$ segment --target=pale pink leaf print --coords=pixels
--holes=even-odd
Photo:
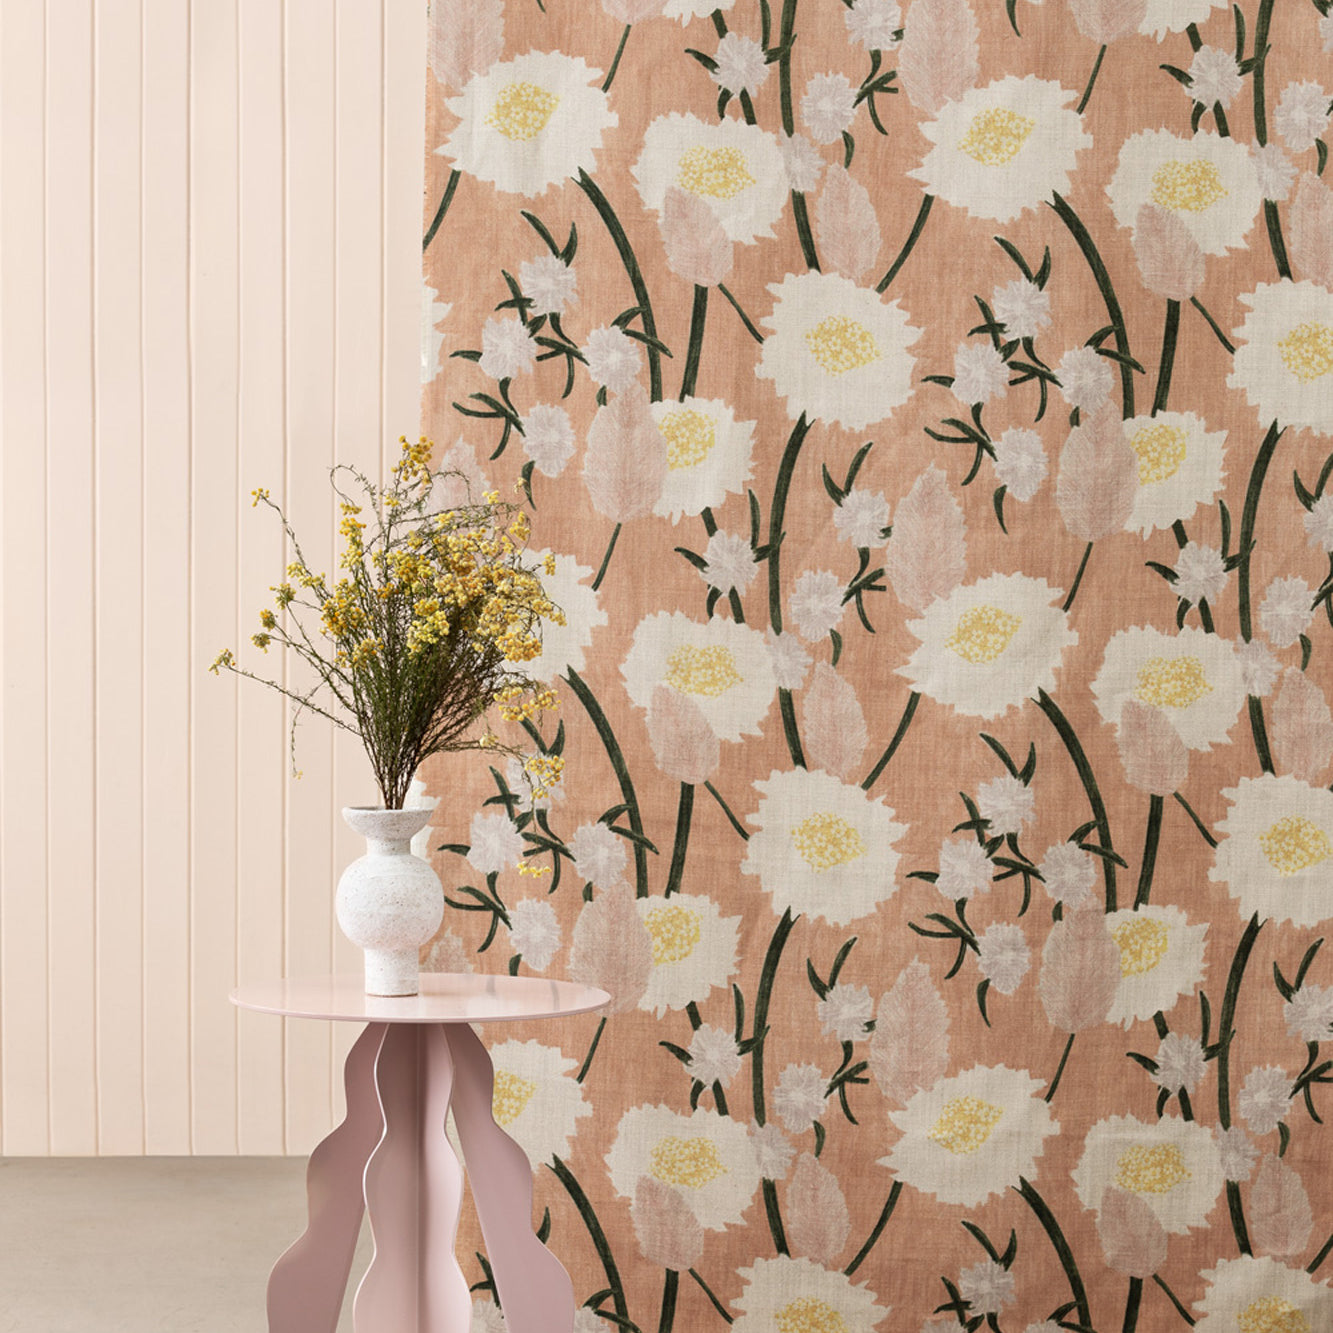
[[[1171,300],[1188,301],[1204,280],[1205,262],[1203,251],[1186,226],[1175,214],[1155,204],[1145,204],[1138,212],[1133,237],[1134,253],[1144,285],[1155,294]]]
[[[604,989],[613,997],[605,1012],[614,1014],[633,1010],[646,991],[653,965],[652,939],[636,907],[633,891],[624,885],[604,891],[581,909],[573,931],[569,967],[570,977],[579,983]]]
[[[583,475],[591,501],[599,512],[619,523],[649,514],[660,495],[667,473],[666,444],[651,414],[646,390],[634,383],[598,411],[589,428]]]
[[[1249,1229],[1252,1242],[1257,1251],[1280,1257],[1290,1257],[1300,1254],[1307,1244],[1313,1224],[1311,1204],[1299,1174],[1274,1153],[1264,1157],[1250,1192],[1248,1207]]]
[[[837,272],[856,282],[875,265],[882,245],[882,236],[875,211],[868,192],[840,163],[828,168],[815,211],[817,245],[823,270]]]
[[[1084,36],[1102,46],[1138,32],[1147,14],[1147,0],[1068,0],[1077,27]]]
[[[863,711],[852,684],[826,662],[815,666],[813,677],[802,703],[802,734],[809,767],[823,770],[836,776],[846,778],[857,770],[869,738]]]
[[[708,780],[720,760],[720,742],[700,707],[694,700],[665,684],[659,684],[654,688],[648,713],[647,724],[650,743],[657,766],[666,775],[680,782],[697,785]]]
[[[1070,432],[1060,457],[1056,494],[1057,507],[1069,533],[1090,543],[1122,530],[1131,515],[1138,484],[1137,456],[1126,439],[1123,421],[1110,400]]]
[[[631,1219],[641,1252],[649,1262],[677,1272],[688,1271],[697,1263],[702,1253],[704,1240],[702,1227],[678,1190],[652,1176],[644,1175],[638,1180],[631,1209]]]
[[[681,278],[700,286],[712,286],[724,281],[732,269],[734,248],[714,213],[703,199],[673,185],[666,189],[659,220],[668,267]]]
[[[501,56],[504,47],[503,0],[435,0],[430,9],[428,44],[428,61],[435,78],[447,86],[460,89],[475,75],[483,73]]]
[[[800,1155],[787,1190],[786,1205],[787,1209],[786,1230],[792,1254],[829,1266],[845,1246],[850,1227],[849,1210],[843,1193],[835,1176],[810,1153]]]
[[[1317,786],[1333,757],[1333,720],[1328,703],[1320,687],[1298,668],[1288,668],[1273,706],[1272,753],[1278,773],[1286,773]]]
[[[920,612],[937,598],[948,594],[963,581],[966,571],[966,531],[964,513],[949,486],[946,474],[933,464],[920,475],[898,508],[886,559],[887,575],[901,603]]]
[[[1038,989],[1043,1008],[1050,1023],[1058,1030],[1076,1033],[1103,1022],[1109,1013],[1121,979],[1120,952],[1106,925],[1104,914],[1097,907],[1073,911],[1053,927],[1044,947]]]
[[[1125,1275],[1141,1279],[1151,1277],[1161,1266],[1166,1257],[1168,1240],[1166,1232],[1149,1204],[1135,1194],[1113,1184],[1104,1191],[1097,1219],[1097,1230],[1108,1266]]]
[[[1325,287],[1333,287],[1333,191],[1311,172],[1301,174],[1289,210],[1289,252],[1292,265],[1301,276]]]
[[[871,1072],[884,1095],[904,1105],[916,1091],[930,1087],[948,1071],[950,1019],[946,1004],[934,984],[927,966],[915,958],[899,975],[892,988],[881,997],[875,1029],[867,1052]]]
[[[1127,780],[1135,787],[1155,795],[1166,796],[1181,788],[1188,773],[1189,756],[1187,747],[1175,728],[1161,709],[1134,699],[1127,699],[1123,705],[1117,728],[1117,744]]]
[[[948,102],[957,99],[976,85],[980,71],[977,22],[966,0],[916,0],[907,14],[897,62],[899,81],[915,107],[933,116]]]

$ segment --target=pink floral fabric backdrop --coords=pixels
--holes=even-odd
[[[562,704],[523,743],[564,757],[564,784],[531,809],[516,763],[442,763],[424,775],[440,804],[431,838],[453,907],[428,966],[575,977],[614,994],[609,1016],[495,1035],[496,1115],[537,1163],[538,1218],[574,1278],[579,1329],[840,1333],[958,1327],[1304,1333],[1333,1328],[1329,1100],[1333,951],[1320,947],[1332,906],[1333,195],[1326,181],[1333,19],[1327,0],[724,0],[435,0],[431,17],[423,348],[424,429],[471,486],[523,492],[566,624],[549,630],[535,674],[556,683]],[[483,1260],[473,1258],[474,1328],[501,1327]]]

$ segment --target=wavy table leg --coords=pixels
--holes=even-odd
[[[365,1166],[364,1192],[376,1252],[354,1299],[354,1325],[358,1333],[466,1333],[470,1318],[470,1296],[453,1251],[462,1193],[463,1173],[443,1131],[454,1076],[450,1052],[442,1028],[401,1024],[388,1026],[374,1063],[374,1085],[383,1119],[383,1134]]]
[[[382,1117],[374,1091],[373,1064],[385,1031],[384,1025],[369,1025],[348,1054],[344,1070],[347,1111],[344,1120],[312,1151],[307,1172],[308,1220],[307,1231],[280,1256],[270,1276],[266,1293],[269,1333],[335,1333],[363,1215],[362,1169],[381,1136]]]
[[[453,1113],[473,1187],[473,1197],[509,1333],[572,1333],[575,1312],[572,1282],[562,1265],[536,1237],[532,1225],[532,1168],[521,1148],[497,1125],[492,1116],[493,1067],[482,1043],[466,1024],[451,1024],[445,1029],[454,1064]]]

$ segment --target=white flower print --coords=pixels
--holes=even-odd
[[[983,977],[990,982],[992,988],[1004,995],[1014,994],[1030,968],[1030,950],[1022,927],[1012,923],[996,922],[988,926],[978,937],[978,967]]]
[[[1274,112],[1274,126],[1291,150],[1297,152],[1312,148],[1328,127],[1330,96],[1320,85],[1312,82],[1291,82],[1284,88]]]
[[[1251,145],[1251,155],[1254,162],[1261,192],[1265,199],[1282,201],[1287,198],[1296,179],[1297,170],[1280,145],[1271,142],[1263,146]]]
[[[856,0],[851,8],[844,10],[843,17],[849,38],[868,51],[891,49],[895,44],[895,35],[902,30],[903,24],[899,0]]]
[[[522,899],[509,908],[510,921],[509,934],[512,948],[533,971],[542,972],[547,968],[561,945],[561,928],[553,907],[546,898],[533,899]]]
[[[768,76],[769,70],[764,51],[758,42],[734,32],[728,32],[720,40],[714,56],[716,68],[711,75],[719,87],[735,95],[756,93]]]
[[[1236,654],[1241,666],[1243,688],[1246,694],[1264,698],[1271,692],[1281,668],[1280,664],[1267,647],[1257,641],[1237,645]]]
[[[735,590],[743,595],[759,571],[748,538],[720,530],[711,535],[703,553],[706,568],[699,573],[709,586],[724,592]]]
[[[999,352],[991,342],[960,343],[955,353],[953,392],[960,402],[967,404],[983,404],[1006,392],[1008,383],[1008,368]]]
[[[625,840],[618,835],[605,823],[598,821],[581,825],[568,840],[567,845],[574,858],[575,875],[580,881],[593,884],[600,888],[612,888],[623,881],[628,859]]]
[[[916,1092],[901,1111],[890,1111],[889,1120],[903,1135],[880,1162],[905,1183],[933,1195],[942,1203],[972,1207],[1019,1184],[1019,1178],[1034,1179],[1045,1138],[1059,1131],[1048,1105],[1040,1096],[1044,1084],[1026,1072],[1001,1066],[977,1067],[938,1080],[931,1088]]]
[[[567,412],[559,406],[539,404],[531,407],[523,418],[523,446],[525,454],[532,460],[537,471],[550,479],[560,476],[574,453],[574,438],[573,429]]]
[[[993,867],[982,846],[971,836],[945,840],[941,845],[939,857],[939,870],[935,888],[950,901],[970,898],[976,893],[990,891]]]
[[[1015,1277],[1010,1270],[993,1261],[987,1260],[960,1271],[958,1283],[959,1292],[969,1304],[969,1315],[997,1314],[1006,1306],[1013,1302],[1015,1294]]]
[[[772,1094],[772,1108],[790,1133],[798,1133],[809,1128],[822,1114],[826,1099],[824,1076],[815,1065],[794,1063],[786,1066],[779,1078]]]
[[[1285,1015],[1286,1026],[1289,1034],[1307,1042],[1327,1041],[1333,1034],[1333,988],[1306,983],[1292,995],[1286,1006]]]
[[[509,379],[518,374],[530,371],[538,352],[537,344],[523,323],[515,315],[507,318],[489,318],[483,327],[481,356],[478,365],[484,373],[497,380]]]
[[[725,1088],[740,1070],[742,1059],[732,1033],[704,1024],[696,1030],[688,1048],[690,1059],[689,1069],[694,1078],[708,1085],[716,1083]]]
[[[1191,541],[1179,552],[1175,569],[1177,580],[1173,587],[1178,596],[1194,604],[1206,599],[1215,604],[1225,589],[1229,577],[1221,555],[1216,549]]]
[[[445,104],[460,122],[437,152],[452,160],[459,170],[494,185],[503,192],[537,196],[581,171],[593,172],[604,132],[619,123],[605,92],[593,85],[601,81],[602,71],[588,66],[581,58],[557,52],[531,52],[493,65],[467,82],[460,95]]]
[[[537,576],[550,600],[563,612],[565,619],[563,625],[548,619],[543,624],[541,652],[523,666],[525,673],[534,680],[549,682],[564,675],[571,669],[581,672],[584,668],[586,651],[591,646],[595,631],[608,623],[608,612],[601,607],[598,593],[590,585],[595,571],[589,566],[583,566],[571,555],[539,549],[531,551]],[[553,572],[547,574],[545,564],[548,557],[553,563]]]
[[[1219,102],[1225,110],[1243,86],[1243,78],[1233,53],[1204,44],[1195,54],[1188,72],[1191,79],[1191,93],[1195,100],[1210,107]]]
[[[788,601],[789,614],[797,632],[809,642],[816,642],[827,636],[841,621],[844,612],[843,587],[837,576],[828,570],[805,571],[796,579]]]
[[[867,1024],[874,1018],[874,1001],[867,987],[840,983],[830,988],[825,998],[817,1002],[816,1009],[822,1032],[844,1042],[860,1040],[867,1035]]]
[[[1237,1109],[1253,1134],[1264,1134],[1276,1130],[1290,1109],[1292,1077],[1283,1069],[1271,1066],[1253,1068],[1245,1079],[1237,1098]]]
[[[1143,206],[1155,203],[1183,224],[1206,254],[1220,254],[1242,246],[1257,217],[1262,198],[1255,166],[1247,145],[1204,129],[1191,137],[1177,136],[1165,130],[1144,130],[1130,137],[1121,148],[1117,168],[1106,190],[1118,225],[1133,229]]]
[[[1097,874],[1094,856],[1073,843],[1068,841],[1054,844],[1049,847],[1039,867],[1047,891],[1053,900],[1069,909],[1075,909],[1085,904],[1090,898]]]
[[[1087,346],[1073,347],[1065,353],[1055,368],[1062,396],[1068,404],[1083,413],[1094,413],[1108,400],[1113,386],[1114,379],[1110,361],[1099,354],[1095,348]]]
[[[1132,512],[1125,526],[1146,535],[1155,530],[1171,527],[1176,521],[1188,520],[1200,506],[1211,504],[1223,486],[1226,431],[1211,432],[1195,414],[1162,411],[1153,416],[1134,417],[1125,423],[1125,437],[1137,458],[1137,484]]]
[[[534,1164],[566,1156],[580,1120],[592,1114],[593,1106],[585,1100],[582,1086],[573,1077],[578,1062],[565,1056],[558,1048],[545,1046],[535,1041],[507,1041],[491,1046],[488,1052],[495,1071],[492,1112],[497,1124],[519,1145]]]
[[[1195,1326],[1198,1333],[1230,1333],[1234,1330],[1259,1333],[1314,1333],[1333,1326],[1333,1290],[1298,1267],[1288,1267],[1272,1257],[1245,1255],[1232,1260],[1221,1260],[1216,1267],[1201,1274],[1206,1284],[1203,1296],[1194,1303],[1201,1314]]]
[[[1157,1012],[1169,1013],[1182,996],[1192,995],[1203,979],[1206,924],[1192,925],[1181,910],[1168,906],[1158,907],[1144,906],[1131,910],[1121,910],[1107,914],[1107,927],[1120,952],[1121,980],[1107,1020],[1129,1028],[1134,1021],[1152,1018]]]
[[[1196,1038],[1180,1033],[1170,1032],[1161,1040],[1155,1059],[1158,1069],[1151,1077],[1155,1084],[1172,1094],[1184,1093],[1192,1095],[1204,1076],[1206,1068],[1202,1046]]]
[[[1281,577],[1270,581],[1259,610],[1259,621],[1264,633],[1272,645],[1279,648],[1292,646],[1310,627],[1314,614],[1313,604],[1314,590],[1302,579],[1295,577]]]
[[[1333,793],[1289,775],[1264,774],[1257,778],[1240,777],[1238,785],[1221,793],[1230,805],[1226,817],[1215,826],[1220,837],[1209,878],[1226,884],[1242,915],[1289,920],[1299,926],[1313,927],[1333,914]]]
[[[516,865],[524,850],[524,839],[505,814],[477,812],[472,816],[469,833],[470,849],[466,858],[475,871],[481,874],[499,873]]]
[[[525,262],[519,268],[519,284],[525,296],[533,302],[532,314],[563,314],[567,306],[577,301],[577,276],[573,268],[556,255],[546,254]]]
[[[871,288],[861,287],[837,273],[788,274],[781,283],[768,285],[776,303],[764,324],[770,334],[762,345],[756,375],[771,382],[785,399],[788,414],[793,420],[805,415],[858,431],[887,418],[911,397],[914,359],[907,349],[921,336],[897,301],[886,301]]]
[[[819,144],[835,143],[851,127],[855,113],[856,91],[846,76],[838,73],[811,76],[800,104],[801,117],[812,138]]]
[[[765,642],[769,652],[772,669],[778,686],[791,691],[803,687],[812,659],[797,635],[790,633],[775,633],[770,627],[765,633]]]
[[[825,164],[817,148],[803,134],[782,137],[780,144],[784,164],[790,188],[798,192],[807,193],[817,189]]]
[[[641,370],[642,358],[638,343],[617,326],[611,325],[592,330],[582,350],[586,359],[588,372],[592,379],[612,393],[620,393],[634,383]]]
[[[984,87],[970,89],[941,107],[933,121],[924,121],[918,126],[932,145],[920,167],[908,173],[930,193],[976,217],[1005,223],[1068,189],[1078,152],[1092,146],[1092,138],[1084,131],[1081,117],[1070,107],[1079,95],[1055,83],[1030,76],[1007,76]]]
[[[889,524],[890,513],[888,502],[882,493],[863,490],[853,487],[834,510],[834,525],[840,538],[857,547],[870,547],[882,545],[884,541],[883,531]]]
[[[669,898],[637,898],[636,906],[652,941],[653,970],[638,1007],[662,1017],[668,1010],[683,1010],[691,1003],[704,1003],[713,987],[726,987],[736,970],[740,917],[724,917],[716,903],[702,895],[676,894]]]
[[[737,420],[733,409],[723,400],[688,397],[678,402],[667,401],[651,404],[651,412],[666,445],[667,474],[653,512],[676,522],[682,517],[700,515],[705,508],[720,508],[729,495],[742,492],[751,476],[754,422]]]
[[[1238,300],[1250,310],[1233,339],[1237,347],[1227,385],[1242,390],[1264,426],[1276,419],[1280,424],[1308,428],[1323,434],[1333,433],[1333,304],[1333,291],[1314,282],[1285,280],[1274,284],[1261,284],[1251,293],[1241,293]]]
[[[988,821],[990,834],[1019,834],[1024,824],[1032,819],[1035,813],[1035,794],[1030,786],[1011,774],[1003,774],[982,784],[977,792],[977,805],[982,817]]]
[[[1022,428],[1009,428],[994,440],[995,453],[994,470],[998,481],[1006,487],[1008,494],[1018,501],[1028,501],[1036,494],[1048,471],[1048,460],[1041,437],[1033,430]]]
[[[1225,1178],[1233,1182],[1243,1182],[1249,1180],[1259,1155],[1258,1149],[1252,1142],[1244,1130],[1236,1126],[1226,1130],[1216,1127],[1215,1136]]]
[[[691,115],[672,112],[654,119],[645,131],[643,149],[632,170],[644,207],[660,212],[669,187],[674,186],[705,202],[730,240],[741,244],[774,236],[774,226],[783,211],[788,187],[783,157],[777,138],[770,132],[730,117],[713,124]]]
[[[1333,494],[1326,494],[1315,501],[1313,508],[1305,514],[1303,521],[1309,544],[1318,550],[1325,551],[1333,551]]]
[[[1027,279],[1018,279],[994,290],[991,301],[992,312],[1011,338],[1035,338],[1051,321],[1049,293]]]
[[[896,872],[900,857],[893,845],[907,830],[895,820],[893,810],[861,789],[823,772],[797,769],[789,772],[776,771],[754,784],[761,797],[758,809],[747,821],[755,828],[747,844],[741,872],[758,877],[776,912],[787,910],[843,925],[868,914],[897,891]]]
[[[1051,604],[1064,594],[1041,580],[1018,574],[991,574],[973,584],[960,586],[929,604],[920,619],[908,622],[907,628],[920,644],[906,664],[895,670],[922,693],[967,715],[993,719],[1043,690],[1052,691],[1065,648],[1078,643],[1066,612]]]

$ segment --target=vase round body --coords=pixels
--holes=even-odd
[[[434,935],[443,917],[444,899],[441,882],[427,861],[410,852],[411,838],[428,824],[434,811],[429,808],[395,809],[348,807],[341,812],[348,825],[367,839],[367,853],[347,867],[339,880],[335,903],[337,921],[344,934],[364,951],[366,994],[397,997],[418,994],[418,949]]]

